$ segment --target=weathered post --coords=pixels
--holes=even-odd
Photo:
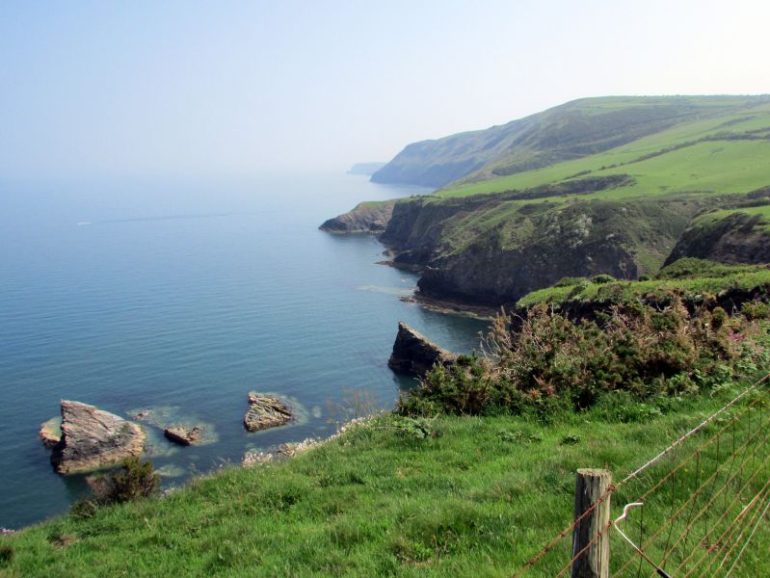
[[[605,470],[595,469],[579,469],[577,475],[575,502],[575,519],[578,520],[573,533],[573,558],[577,557],[572,564],[572,578],[609,578],[609,538],[611,473]]]

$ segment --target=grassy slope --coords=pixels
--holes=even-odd
[[[749,114],[751,108],[768,102],[767,97],[733,96],[669,96],[665,97],[608,97],[580,99],[498,126],[410,144],[382,169],[373,175],[373,180],[380,182],[402,182],[435,186],[445,186],[454,181],[473,182],[501,175],[509,175],[608,150],[679,124],[734,113]]]
[[[597,194],[603,198],[609,198],[689,191],[745,192],[770,183],[770,165],[766,161],[770,152],[770,142],[761,140],[726,140],[702,142],[674,150],[646,160],[637,160],[642,157],[696,141],[705,137],[714,138],[721,133],[738,134],[770,128],[770,105],[766,105],[698,121],[687,122],[602,153],[508,176],[450,186],[437,193],[443,197],[463,196],[528,188],[568,179],[579,173],[595,176],[624,173],[630,174],[638,180],[635,185]]]
[[[641,281],[616,281],[608,283],[597,283],[586,280],[576,280],[572,283],[534,291],[520,299],[516,304],[520,307],[530,307],[539,303],[561,304],[567,301],[625,302],[640,296],[663,293],[672,291],[691,296],[707,293],[716,294],[724,290],[733,288],[749,290],[764,286],[770,287],[770,268],[751,266],[721,266],[718,275],[699,275],[692,278],[665,278],[665,269],[662,271],[664,278]]]
[[[732,208],[710,211],[694,220],[693,224],[695,227],[719,221],[732,214],[741,213],[749,215],[759,215],[764,222],[761,224],[763,229],[770,232],[770,205],[762,205],[764,206]]]
[[[601,153],[507,176],[474,182],[459,183],[439,191],[425,203],[441,204],[449,199],[485,194],[495,198],[495,193],[526,190],[566,181],[626,174],[634,178],[630,184],[577,196],[559,195],[534,199],[492,201],[472,210],[460,212],[445,221],[439,240],[439,254],[443,257],[456,257],[480,239],[493,237],[502,249],[525,248],[539,232],[532,229],[532,219],[522,213],[524,207],[530,216],[538,206],[555,214],[559,208],[573,202],[587,202],[592,200],[634,202],[643,199],[653,202],[676,202],[671,206],[672,214],[693,215],[701,208],[720,207],[731,204],[724,196],[730,193],[742,198],[743,194],[770,185],[770,111],[770,102],[757,106],[735,109],[727,113],[715,106],[716,114],[704,114],[700,119],[680,123],[668,129]],[[643,232],[648,224],[641,222],[627,230],[633,235],[647,238],[637,243],[638,264],[643,272],[653,273],[662,265],[673,245],[651,246],[649,239],[655,238]],[[608,106],[620,110],[632,103],[633,99],[588,99],[582,107],[589,112],[592,106],[605,113]],[[687,208],[678,200],[698,203]],[[736,140],[736,135],[744,139],[750,137],[755,140]],[[769,209],[752,208],[754,213]]]
[[[522,418],[439,418],[432,426],[441,435],[421,440],[400,436],[387,419],[358,430],[289,462],[248,470],[233,467],[162,499],[106,508],[90,519],[61,518],[28,529],[17,536],[0,538],[0,545],[11,545],[16,553],[11,565],[0,569],[3,577],[174,576],[509,576],[572,519],[574,472],[578,467],[608,466],[617,478],[634,469],[735,394],[734,389],[710,399],[673,402],[676,412],[640,423],[606,423],[593,414],[579,415],[547,428]],[[769,536],[763,530],[739,570],[741,576],[767,575],[770,570],[766,556]],[[552,576],[568,559],[569,537],[528,576]],[[652,499],[644,517],[649,528],[657,527],[670,512],[664,494],[658,507]],[[700,474],[693,468],[684,469],[677,485],[683,497]],[[628,559],[628,550],[613,534],[613,551],[616,565]],[[640,489],[630,486],[616,495],[614,513]],[[770,473],[770,463],[764,462],[762,480]]]

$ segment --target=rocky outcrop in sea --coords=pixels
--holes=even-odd
[[[254,392],[250,392],[248,396],[249,408],[245,415],[243,420],[244,426],[248,431],[253,432],[262,430],[287,424],[294,419],[294,414],[289,404],[277,396]]]
[[[173,426],[164,429],[163,433],[168,440],[183,446],[196,445],[201,441],[203,434],[203,430],[199,427],[195,426],[191,427],[181,426]]]
[[[92,471],[120,464],[126,458],[140,455],[144,449],[145,434],[141,427],[114,414],[101,410],[94,406],[79,402],[64,400],[61,403],[61,438],[53,449],[51,461],[57,472],[65,475]]]
[[[440,347],[418,332],[410,327],[406,323],[400,322],[398,332],[388,364],[390,368],[397,372],[420,377],[424,376],[434,365],[439,364],[447,366],[456,362],[457,355]]]

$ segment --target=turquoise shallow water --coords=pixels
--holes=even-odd
[[[40,423],[57,414],[60,398],[85,401],[122,415],[139,408],[152,408],[176,421],[201,420],[216,432],[215,444],[189,448],[174,447],[152,431],[156,467],[167,474],[164,484],[181,484],[189,475],[239,461],[247,448],[267,448],[283,442],[330,434],[349,408],[359,405],[391,407],[399,392],[412,382],[394,377],[386,365],[399,320],[405,320],[449,348],[468,351],[477,345],[480,321],[434,313],[398,300],[415,286],[415,276],[380,265],[383,248],[373,237],[338,238],[316,230],[322,221],[363,201],[427,192],[370,184],[365,177],[342,175],[277,175],[250,180],[213,182],[132,181],[73,183],[0,183],[0,489],[0,527],[20,527],[66,510],[86,490],[80,477],[62,478],[53,473],[37,434]],[[300,424],[256,434],[245,433],[241,424],[248,390],[278,392],[299,401],[307,416]]]

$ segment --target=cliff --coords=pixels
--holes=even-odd
[[[531,291],[550,286],[564,277],[589,277],[604,273],[623,280],[656,274],[662,265],[689,256],[734,263],[770,262],[770,163],[770,99],[766,97],[617,97],[579,100],[498,127],[410,145],[393,161],[373,176],[373,180],[441,185],[454,181],[430,196],[400,200],[375,212],[365,205],[324,224],[322,229],[337,232],[376,232],[393,253],[393,264],[422,272],[417,297],[484,306],[510,305]]]
[[[691,257],[727,263],[770,263],[770,224],[767,217],[770,216],[770,205],[729,211],[719,210],[708,213],[699,218],[686,230],[668,258],[666,263],[671,263],[683,257]]]
[[[344,234],[378,234],[384,232],[391,217],[395,203],[395,200],[385,202],[370,202],[360,203],[351,211],[325,221],[319,228],[326,232]]]
[[[621,279],[634,279],[643,274],[655,273],[663,262],[699,205],[691,201],[676,200],[640,201],[622,203],[597,200],[577,201],[567,204],[547,202],[514,204],[504,198],[484,197],[439,202],[423,199],[396,203],[390,223],[380,239],[396,252],[395,265],[424,266],[417,296],[482,305],[510,305],[529,292],[555,283],[564,277],[608,274]]]

